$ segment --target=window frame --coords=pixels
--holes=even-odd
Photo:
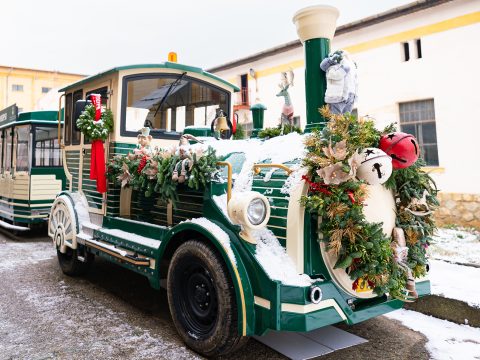
[[[426,164],[426,166],[433,167],[440,167],[440,161],[438,147],[438,141],[436,121],[435,108],[435,103],[434,98],[429,98],[425,99],[420,99],[408,101],[403,101],[398,103],[399,115],[399,123],[400,131],[404,131],[405,126],[415,126],[415,134],[419,146],[421,151],[420,153]],[[405,104],[410,104],[424,102],[430,102],[431,100],[433,114],[433,118],[429,119],[411,120],[402,120],[402,112],[401,107]],[[435,143],[424,143],[423,130],[422,125],[426,125],[428,124],[433,124],[435,127]],[[424,147],[427,146],[435,146],[436,152],[436,164],[427,163],[427,160],[422,156],[425,154]]]
[[[13,127],[9,127],[3,130],[5,135],[4,140],[5,144],[4,149],[4,156],[6,156],[7,151],[7,144],[8,142],[6,140],[9,133],[11,137],[10,162],[9,167],[9,174],[12,174],[13,166],[13,160],[14,140]],[[6,157],[5,159],[4,164],[4,175],[7,171],[6,170],[7,161]]]
[[[32,165],[31,158],[31,152],[32,132],[31,134],[32,127],[29,123],[25,125],[16,125],[12,128],[13,130],[13,142],[12,165],[13,173],[29,173]],[[18,129],[24,129],[24,127],[27,131],[27,164],[26,169],[17,170],[18,162],[18,147],[19,143],[18,141],[17,134]]]
[[[71,122],[71,145],[80,145],[81,143],[81,138],[82,134],[80,130],[78,128],[76,124],[77,119],[73,119],[75,104],[78,100],[80,100],[84,99],[83,94],[83,89],[77,89],[79,90],[75,90],[72,94],[72,101]],[[74,139],[74,132],[78,134],[78,140]]]
[[[122,79],[122,94],[121,101],[120,124],[120,135],[127,137],[137,137],[139,131],[126,131],[126,108],[128,92],[127,87],[129,81],[157,78],[171,78],[181,76],[179,73],[148,73],[146,74],[137,74],[124,76]],[[225,89],[203,80],[186,75],[181,79],[200,84],[226,94],[227,98],[227,102],[226,106],[228,110],[226,117],[230,116],[231,103],[232,99],[231,92]],[[183,132],[153,131],[149,133],[155,139],[178,140]]]
[[[56,129],[57,127],[56,125],[44,124],[34,124],[36,125],[32,125],[32,143],[31,148],[32,146],[31,157],[31,167],[40,168],[59,168],[63,167],[63,160],[62,149],[60,145],[61,144],[58,144],[58,148],[60,156],[59,159],[59,165],[56,166],[52,165],[54,166],[37,165],[36,160],[36,141],[37,128],[42,128],[44,127]]]

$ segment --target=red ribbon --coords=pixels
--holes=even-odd
[[[90,94],[90,96],[89,96],[92,103],[95,108],[95,121],[96,121],[100,120],[101,116],[101,95],[99,94]]]
[[[309,187],[309,191],[314,192],[319,192],[323,193],[327,195],[332,195],[332,192],[328,190],[330,186],[329,185],[312,182],[306,175],[303,175],[301,179],[308,183]],[[354,205],[356,201],[353,194],[353,191],[349,190],[346,190],[348,196],[352,203]]]
[[[97,188],[98,193],[106,193],[106,178],[105,174],[106,170],[105,158],[103,144],[102,140],[93,140],[91,150],[90,176],[90,180],[96,180]]]
[[[305,175],[302,176],[302,180],[303,180],[309,184],[309,190],[312,192],[319,192],[323,193],[327,195],[331,195],[332,193],[328,190],[329,186],[327,185],[313,182]]]

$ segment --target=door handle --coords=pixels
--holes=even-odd
[[[86,150],[84,147],[82,150],[82,154],[85,155],[86,154]]]

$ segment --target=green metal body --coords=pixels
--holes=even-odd
[[[148,268],[127,263],[101,251],[91,248],[90,251],[128,269],[147,277],[152,287],[159,289],[167,274],[166,264],[176,248],[183,242],[192,239],[200,239],[212,245],[223,257],[236,292],[237,310],[240,321],[238,331],[246,335],[261,335],[270,330],[299,331],[309,331],[340,322],[354,324],[402,307],[403,302],[395,299],[389,299],[385,296],[367,300],[356,299],[342,291],[330,277],[321,257],[315,218],[308,214],[305,218],[304,238],[305,260],[304,268],[307,275],[317,280],[314,284],[322,288],[323,300],[328,300],[328,305],[315,309],[309,298],[309,286],[289,286],[270,278],[255,257],[256,247],[240,238],[240,227],[231,223],[214,200],[214,196],[226,193],[226,183],[212,182],[209,188],[202,192],[195,192],[182,187],[178,189],[179,202],[173,212],[173,226],[167,226],[166,205],[159,203],[154,196],[147,198],[140,192],[133,191],[130,217],[120,217],[120,189],[110,184],[107,196],[107,208],[102,227],[94,232],[94,239],[155,259],[155,268]],[[252,190],[264,194],[270,200],[272,216],[267,225],[278,238],[282,246],[286,246],[286,234],[288,201],[280,191],[287,177],[283,171],[276,171],[267,182],[264,177],[270,169],[264,169],[254,177]],[[207,229],[187,219],[204,217],[219,227],[228,235],[235,260],[231,259],[222,243]],[[118,237],[109,234],[102,229],[116,229],[150,238],[158,241],[156,246],[146,246],[136,242],[133,236]],[[110,155],[126,154],[135,146],[118,142],[110,144]],[[244,159],[233,154],[224,159],[232,163],[235,172],[239,171]],[[421,296],[430,294],[429,281],[416,285]],[[67,153],[68,164],[75,166],[74,156]],[[256,303],[256,297],[268,302],[269,307]],[[302,310],[290,311],[288,307],[302,306]],[[284,165],[293,166],[299,162],[295,161]]]
[[[326,121],[319,112],[319,108],[325,105],[324,98],[326,90],[326,74],[320,68],[321,61],[328,56],[330,49],[330,40],[323,38],[316,38],[305,41],[304,45],[305,59],[305,82],[306,104],[306,123],[305,132],[310,132],[315,128],[322,128],[325,124]]]

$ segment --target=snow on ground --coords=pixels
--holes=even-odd
[[[41,261],[48,260],[56,256],[56,252],[54,247],[51,242],[41,243],[9,243],[0,243],[0,272],[13,269],[20,265],[24,265],[35,264]],[[32,246],[36,250],[32,252]]]
[[[123,358],[136,359],[200,359],[196,355],[180,343],[173,329],[164,329],[162,337],[146,326],[135,325],[127,313],[118,310],[118,305],[113,306],[95,291],[87,288],[88,292],[78,291],[78,284],[83,281],[76,278],[74,286],[68,285],[67,281],[62,280],[58,281],[58,273],[45,274],[51,265],[38,262],[45,260],[54,261],[55,251],[51,243],[10,243],[0,244],[0,282],[2,286],[0,293],[0,359],[48,359],[52,358],[79,359],[95,358],[104,359],[119,359]],[[35,263],[35,267],[27,266]],[[142,313],[137,314],[142,317]]]
[[[429,248],[429,253],[431,258],[440,259],[454,262],[475,264],[480,265],[480,233],[477,231],[462,229],[438,229],[433,242]]]
[[[399,320],[404,325],[425,335],[428,339],[426,346],[431,355],[432,359],[440,360],[455,359],[463,360],[474,359],[480,359],[480,329],[464,325],[460,325],[444,320],[439,319],[416,312],[402,309],[401,309],[385,315],[389,318]]]
[[[430,267],[429,278],[431,282],[431,290],[432,294],[439,295],[448,298],[460,300],[465,302],[472,306],[480,308],[480,268],[452,264],[438,260],[430,260]]]

